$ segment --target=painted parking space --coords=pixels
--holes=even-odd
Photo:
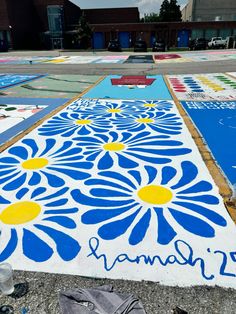
[[[217,101],[202,102],[186,101],[181,103],[204,138],[214,157],[224,173],[228,181],[232,187],[236,182],[236,101],[226,102],[215,102]]]
[[[0,90],[11,87],[12,86],[20,84],[24,82],[31,81],[35,79],[37,79],[44,76],[45,75],[41,75],[33,74],[34,75],[28,74],[0,74]]]
[[[153,56],[151,55],[133,55],[129,56],[127,60],[124,62],[127,63],[154,63]]]
[[[81,97],[88,98],[107,98],[130,99],[140,99],[153,100],[157,99],[168,100],[172,99],[172,98],[162,76],[161,75],[149,76],[127,76],[111,75],[104,78],[101,82],[86,93]]]
[[[157,281],[163,284],[185,286],[203,284],[235,287],[235,227],[224,206],[223,202],[191,136],[173,102],[167,100],[169,106],[162,106],[163,99],[156,99],[147,106],[146,100],[86,99],[78,99],[2,153],[0,159],[0,184],[2,192],[0,198],[1,242],[0,261],[9,261],[15,269],[75,274],[85,276]],[[222,260],[222,256],[227,256],[226,262]]]
[[[0,95],[4,96],[21,97],[54,98],[72,98],[76,96],[95,84],[100,78],[99,76],[71,75],[48,75],[34,81],[28,82],[6,90],[0,92]]]
[[[13,138],[33,126],[37,122],[43,118],[48,114],[54,110],[68,101],[68,99],[51,99],[43,98],[45,99],[29,98],[4,98],[5,99],[1,98],[0,111],[0,118],[1,122],[0,131],[0,146],[6,143]]]
[[[236,100],[236,79],[230,77],[225,74],[221,73],[215,73],[211,74],[207,74],[185,75],[168,75],[167,77],[171,88],[174,93],[179,100],[220,100],[224,101],[231,100]]]

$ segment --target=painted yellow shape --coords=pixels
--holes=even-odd
[[[4,224],[11,225],[17,225],[26,223],[33,220],[40,214],[41,210],[41,209],[40,205],[34,202],[30,201],[22,201],[10,205],[5,208],[0,215],[0,219]]]
[[[123,110],[119,109],[108,109],[107,112],[112,113],[119,113]]]
[[[151,108],[155,107],[157,105],[153,104],[146,103],[145,105],[144,103],[144,107]]]
[[[91,124],[92,120],[86,119],[82,119],[80,120],[76,120],[76,122],[75,123],[79,125],[82,125]]]
[[[49,61],[51,63],[61,63],[65,61],[67,59],[58,59]]]
[[[140,123],[152,123],[155,121],[153,119],[149,118],[138,118],[136,121]]]
[[[117,142],[112,142],[114,143],[108,143],[103,145],[103,148],[108,151],[120,151],[124,149],[125,147],[125,145],[121,143]]]
[[[48,161],[46,158],[34,158],[27,160],[22,163],[22,167],[25,169],[30,170],[34,170],[43,168],[48,165],[49,162]]]
[[[138,191],[138,197],[144,202],[156,205],[162,205],[167,203],[171,200],[173,196],[172,192],[168,189],[164,187],[156,185],[149,185],[142,188]]]

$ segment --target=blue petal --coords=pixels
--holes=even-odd
[[[16,146],[14,147],[13,147],[9,149],[9,153],[16,156],[21,158],[22,159],[26,160],[28,157],[28,151],[24,148],[26,147]]]
[[[173,202],[171,203],[176,204],[182,207],[182,206],[189,209],[202,215],[216,224],[222,226],[226,226],[227,224],[226,220],[220,215],[212,210],[210,210],[197,204],[192,203],[188,202]]]
[[[198,173],[198,169],[197,168],[193,163],[188,161],[185,161],[181,163],[182,171],[182,176],[178,183],[170,188],[175,189],[177,189],[183,186],[188,184],[195,179]]]
[[[100,151],[99,151],[97,152],[96,152],[92,154],[85,159],[88,161],[94,161],[96,158],[100,153]]]
[[[59,166],[76,168],[87,169],[91,169],[93,167],[93,163],[89,162],[61,162],[59,163],[54,163],[53,166]]]
[[[206,204],[215,204],[213,205],[219,204],[219,199],[217,197],[210,195],[200,195],[198,196],[189,197],[185,196],[177,196],[178,199],[190,200],[193,201],[202,202]]]
[[[124,156],[120,155],[122,154],[117,154],[118,156],[118,163],[120,167],[127,169],[138,167],[139,164],[129,159]]]
[[[142,160],[146,162],[158,164],[162,164],[166,163],[171,162],[171,159],[167,158],[150,157],[142,155],[143,154],[137,154],[129,152],[125,152],[129,155],[137,158],[138,159]]]
[[[34,171],[29,181],[29,185],[32,186],[37,185],[39,184],[41,180],[41,175],[40,177],[39,173],[35,172]]]
[[[26,173],[22,174],[21,176],[7,184],[3,187],[3,190],[6,191],[12,191],[17,189],[25,183],[26,175],[27,177]]]
[[[48,181],[48,184],[52,187],[60,187],[65,184],[65,181],[59,177],[55,175],[53,175],[49,173],[42,171],[41,171],[46,177]]]
[[[169,181],[171,181],[175,176],[177,172],[176,169],[172,167],[166,166],[167,167],[163,167],[162,172],[162,178],[161,185],[165,185],[169,183]]]
[[[78,130],[77,134],[78,132],[78,135],[87,135],[91,133],[91,131],[86,128],[88,127],[83,126],[79,129],[81,130]]]
[[[130,197],[131,195],[123,192],[109,189],[101,188],[94,188],[90,190],[90,194],[93,196],[98,197]]]
[[[71,237],[64,233],[46,226],[39,225],[35,225],[35,227],[36,227],[44,232],[50,236],[55,242],[56,243],[57,251],[61,258],[65,261],[69,261],[73,259],[77,256],[80,251],[81,247],[78,242]]]
[[[46,188],[42,187],[38,187],[40,188],[36,188],[33,192],[31,196],[31,198],[34,198],[40,195],[46,191]]]
[[[99,228],[98,233],[98,235],[102,238],[106,240],[112,240],[120,236],[125,233],[132,223],[140,211],[141,208],[139,208],[139,209],[135,211],[135,213],[123,219],[114,221],[110,223],[106,224]]]
[[[170,243],[174,238],[177,234],[170,224],[167,221],[163,214],[163,208],[154,208],[155,211],[157,215],[158,221],[158,235],[157,242],[163,245],[166,245]]]
[[[137,223],[133,229],[131,233],[129,238],[129,242],[131,245],[135,245],[141,242],[144,238],[150,223],[151,216],[151,212],[149,208],[148,210],[143,216]]]
[[[155,179],[157,175],[157,169],[153,167],[149,166],[145,166],[145,170],[146,170],[149,177],[149,179],[148,184],[152,183]]]
[[[71,218],[64,216],[53,216],[51,217],[46,218],[42,219],[45,221],[49,221],[54,222],[62,226],[63,227],[70,229],[72,229],[76,228],[76,224],[75,223]]]
[[[130,187],[134,188],[135,190],[136,188],[136,187],[133,183],[132,181],[131,181],[126,177],[119,173],[110,171],[102,171],[104,172],[100,172],[99,175],[110,178],[120,181],[119,183],[124,183]]]
[[[48,210],[44,211],[44,214],[55,214],[53,215],[60,214],[67,214],[76,213],[78,212],[78,208],[76,207],[73,208],[59,209]]]
[[[36,143],[33,139],[25,139],[21,141],[23,142],[21,143],[23,143],[28,146],[32,149],[32,153],[31,156],[34,157],[38,151],[38,147]]]
[[[67,192],[69,188],[67,187],[65,187],[61,189],[52,194],[48,195],[48,193],[45,197],[38,199],[37,200],[37,201],[48,200],[55,198],[62,195]]]
[[[131,175],[132,175],[132,176],[136,181],[138,184],[139,185],[140,185],[142,180],[140,172],[135,170],[131,170],[127,172]]]
[[[10,175],[8,174],[12,173],[18,169],[15,168],[13,169],[7,169],[3,171],[0,171],[0,177],[2,177],[6,175]]]
[[[10,201],[4,198],[0,195],[0,204],[9,204],[10,202]]]
[[[196,193],[210,191],[212,189],[212,185],[209,182],[205,181],[201,181],[192,186],[184,190],[178,192],[177,194],[185,194]]]
[[[46,243],[33,233],[27,229],[23,229],[24,232],[22,241],[23,243],[23,251],[24,255],[30,259],[35,261],[36,262],[43,262],[47,260],[52,256],[53,252],[52,248]]]
[[[18,173],[13,173],[13,174],[7,177],[5,177],[2,179],[0,179],[0,184],[5,183],[5,182],[11,180],[9,179],[15,178],[19,173],[20,175],[21,171],[16,172]]]
[[[89,186],[94,185],[101,185],[117,188],[128,192],[132,192],[132,190],[124,187],[125,186],[123,186],[119,184],[113,183],[114,182],[98,179],[89,179],[85,181],[85,185]]]
[[[0,158],[0,162],[6,164],[19,164],[19,161],[17,159],[10,157],[2,157],[4,158]]]
[[[65,141],[62,146],[61,148],[60,148],[56,151],[49,155],[50,156],[54,156],[54,158],[56,158],[58,154],[62,152],[63,151],[67,150],[73,143],[72,141]]]
[[[17,246],[18,240],[17,233],[15,229],[11,229],[11,237],[7,245],[0,254],[0,262],[2,262],[4,261],[13,253]]]
[[[81,193],[81,191],[77,189],[76,189],[72,191],[71,194],[74,200],[80,204],[92,206],[107,207],[119,207],[121,206],[130,204],[134,202],[134,200],[133,199],[122,201],[111,200],[101,199],[89,197]]]
[[[16,193],[16,197],[18,200],[21,199],[23,199],[21,198],[25,196],[25,194],[30,190],[27,188],[23,188],[21,189]]]
[[[104,156],[99,160],[98,165],[98,169],[101,170],[105,170],[111,168],[113,165],[113,160],[110,155],[109,152],[106,152]]]
[[[62,173],[76,180],[81,180],[89,178],[91,175],[85,172],[75,170],[59,168],[60,167],[46,167],[49,169],[54,170],[60,173]],[[54,187],[57,186],[57,187],[63,185],[65,183],[64,180],[60,179],[62,183],[62,181],[64,182],[60,185],[54,185]],[[49,174],[48,175],[49,177]]]
[[[43,156],[49,152],[54,146],[56,142],[56,140],[54,139],[46,139],[46,146],[42,153],[38,156],[40,157]]]
[[[63,152],[60,154],[56,156],[57,160],[60,158],[70,156],[77,155],[81,152],[81,148],[75,147],[76,148],[72,148],[64,152]]]
[[[137,204],[138,203],[134,204],[130,205],[132,206],[126,206],[118,208],[106,209],[96,209],[90,210],[82,215],[81,220],[84,224],[96,224],[109,219],[117,216],[121,214],[134,208]]]
[[[174,218],[183,228],[191,233],[204,237],[211,238],[215,236],[215,232],[214,230],[209,224],[198,218],[184,213],[173,209],[169,208],[169,210]]]

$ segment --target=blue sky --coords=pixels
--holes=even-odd
[[[76,4],[82,8],[80,9],[99,8],[104,8],[125,7],[130,7],[134,6],[139,7],[139,11],[141,16],[143,16],[145,12],[146,13],[155,12],[159,12],[160,6],[163,1],[164,0],[128,0],[130,1],[124,0],[69,0],[72,2]],[[188,2],[188,0],[178,0],[178,5],[182,5]]]

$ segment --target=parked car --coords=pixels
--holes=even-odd
[[[164,53],[165,49],[165,41],[160,39],[158,40],[157,40],[153,43],[152,50],[154,52],[163,51]]]
[[[192,50],[201,50],[201,49],[205,50],[207,47],[208,41],[204,38],[197,38],[195,39],[190,41],[189,45],[189,49]]]
[[[147,52],[147,45],[145,41],[141,40],[137,40],[134,45],[134,52]]]
[[[110,40],[108,44],[108,51],[113,51],[120,52],[122,51],[121,46],[119,40],[115,39],[117,40]]]
[[[222,39],[222,37],[213,37],[208,43],[208,47],[211,48],[225,48],[226,44],[226,40]]]

